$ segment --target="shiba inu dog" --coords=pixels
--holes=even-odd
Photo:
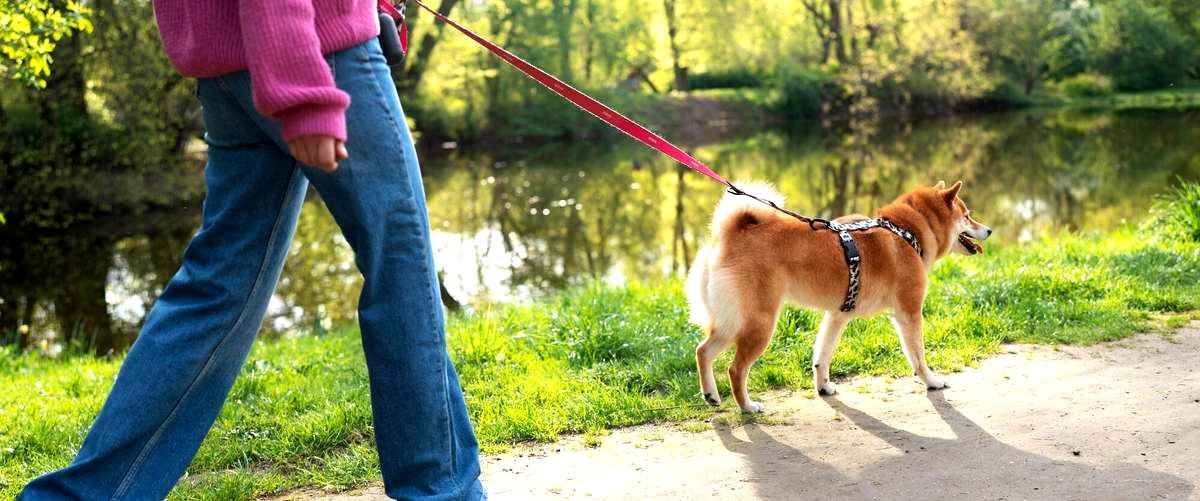
[[[945,184],[914,189],[878,210],[875,216],[911,233],[920,246],[914,246],[887,229],[877,228],[852,233],[860,253],[858,302],[851,311],[840,311],[850,282],[849,267],[837,233],[819,225],[813,226],[743,196],[728,194],[717,204],[712,221],[713,240],[698,252],[688,277],[687,290],[692,319],[707,336],[695,351],[702,395],[709,404],[719,405],[720,397],[713,375],[713,360],[728,346],[736,343],[736,352],[729,370],[733,396],[744,412],[760,412],[763,406],[751,400],[746,387],[750,368],[769,345],[783,301],[826,311],[813,347],[813,387],[823,396],[837,392],[829,377],[829,364],[840,336],[851,319],[891,309],[902,348],[917,377],[932,391],[946,387],[944,380],[930,370],[925,360],[922,327],[922,307],[927,291],[927,276],[934,262],[952,251],[971,256],[983,250],[977,242],[988,238],[993,230],[973,219],[970,211],[960,197],[961,181],[946,189]],[[767,185],[746,186],[744,190],[783,206],[782,197]],[[835,219],[836,223],[850,223],[868,218],[859,214]]]

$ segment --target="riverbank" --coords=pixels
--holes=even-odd
[[[781,89],[753,88],[704,90],[656,94],[610,91],[596,96],[618,111],[640,122],[678,144],[691,147],[727,139],[772,126],[796,127],[817,124],[831,128],[843,127],[850,122],[849,104],[826,94],[834,88],[818,80],[807,84]],[[551,143],[580,138],[619,138],[620,134],[590,115],[564,103],[549,100],[550,104],[509,111],[500,126],[479,130],[450,125],[438,110],[425,110],[418,103],[409,108],[417,128],[417,136],[425,148],[436,150],[448,142],[484,146]],[[940,102],[933,98],[910,97],[905,106],[897,108],[881,104],[872,116],[877,120],[911,122],[940,117],[977,115],[1001,111],[1037,108],[1086,109],[1090,110],[1173,109],[1179,110],[1200,108],[1200,85],[1143,92],[1124,92],[1093,96],[1072,96],[1054,90],[1040,90],[1031,94],[999,94],[956,103]]]
[[[457,363],[484,452],[495,453],[522,442],[554,440],[563,434],[581,433],[586,441],[613,428],[645,423],[696,419],[713,413],[696,398],[692,352],[700,333],[686,323],[686,309],[678,281],[617,287],[590,285],[537,304],[500,307],[450,318],[450,348]],[[926,309],[930,363],[941,372],[963,369],[1002,349],[1003,343],[1089,344],[1118,339],[1136,332],[1179,327],[1200,311],[1200,244],[1162,238],[1131,228],[1104,234],[1066,234],[1021,246],[990,248],[983,256],[950,258],[936,268]],[[339,490],[361,485],[376,478],[366,377],[355,329],[258,343],[216,425],[174,495],[190,499],[241,499],[303,487]],[[68,462],[115,376],[120,361],[80,356],[66,362],[27,355],[0,358],[0,408],[7,421],[0,434],[0,496],[11,496],[32,476]],[[781,388],[808,390],[810,346],[819,317],[807,311],[787,310],[772,346],[753,374],[751,385],[757,391]],[[857,375],[904,376],[908,369],[885,317],[853,322],[832,367],[837,380]]]

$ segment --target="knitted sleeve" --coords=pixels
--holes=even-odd
[[[246,60],[252,82],[254,105],[259,112],[282,121],[284,140],[289,140],[308,135],[329,135],[344,141],[346,137],[345,113],[350,101],[349,95],[336,87],[332,72],[321,53],[320,44],[316,30],[312,0],[239,0],[239,14]]]

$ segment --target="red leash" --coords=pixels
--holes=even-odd
[[[396,8],[394,4],[389,0],[379,0],[378,5],[379,9],[393,18],[398,25],[398,33],[402,51],[407,54],[409,45],[408,40],[408,29],[404,13]],[[402,4],[405,1],[401,0]]]
[[[411,0],[418,6],[429,12],[439,20],[453,27],[532,79],[576,106],[623,133],[647,146],[665,154],[682,164],[702,174],[727,187],[730,193],[747,196],[789,215],[813,225],[822,223],[828,226],[828,220],[807,217],[779,206],[774,202],[743,191],[702,162],[642,125],[488,40],[426,5],[419,0]],[[401,17],[389,0],[379,0],[380,7],[395,17]],[[402,38],[407,46],[407,29],[402,29]]]
[[[412,0],[417,5],[481,45],[526,75],[573,104],[634,139],[669,156],[686,166],[726,186],[731,186],[731,183],[700,161],[668,141],[636,122],[544,71],[427,6],[419,0]]]

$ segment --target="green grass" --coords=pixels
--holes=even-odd
[[[713,414],[697,396],[692,354],[700,333],[686,323],[686,311],[680,283],[672,281],[615,287],[590,285],[538,304],[502,307],[450,319],[450,348],[457,363],[480,440],[486,452],[497,452],[522,441],[548,441],[567,433],[584,433],[589,444],[598,444],[609,428],[658,421],[687,421]],[[1126,229],[1106,234],[1068,234],[1024,245],[992,248],[983,256],[950,258],[936,267],[926,308],[927,345],[932,366],[945,372],[960,369],[996,352],[1002,343],[1090,344],[1177,324],[1200,308],[1200,244],[1182,239],[1150,238],[1144,230]],[[365,367],[356,330],[346,329],[319,336],[312,335],[257,344],[216,425],[173,497],[180,499],[240,499],[300,487],[344,489],[377,479]],[[119,361],[78,356],[66,360],[0,355],[0,497],[11,497],[31,476],[69,462],[118,369]],[[782,317],[772,346],[753,372],[752,389],[809,388],[811,345],[819,317],[810,311],[788,310]],[[852,322],[833,362],[834,377],[867,374],[902,376],[909,372],[891,327],[883,316]],[[743,418],[728,411],[723,419],[735,421]]]
[[[1152,215],[1145,230],[1152,231],[1160,238],[1177,239],[1194,242],[1200,242],[1200,183],[1192,183],[1182,182],[1169,193],[1157,200],[1151,210]]]
[[[1052,99],[1059,104],[1070,107],[1102,109],[1180,109],[1200,107],[1200,87],[1182,87],[1178,88],[1141,92],[1126,92],[1103,96],[1083,97],[1070,97],[1063,95],[1057,95]]]

